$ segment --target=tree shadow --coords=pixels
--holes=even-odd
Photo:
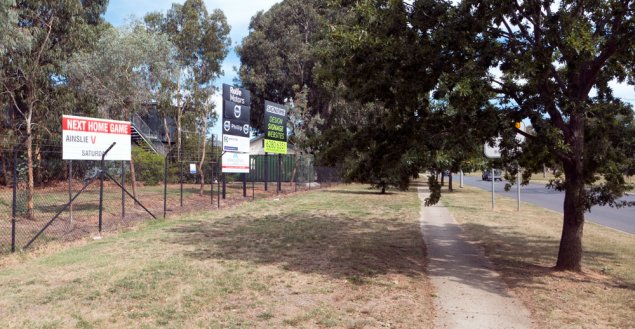
[[[550,290],[536,279],[545,276],[564,276],[568,281],[581,283],[600,282],[612,287],[635,290],[635,282],[623,282],[617,279],[609,278],[602,280],[596,279],[592,273],[566,273],[555,270],[554,265],[559,246],[559,241],[535,235],[530,235],[525,232],[507,231],[502,232],[485,225],[470,223],[461,225],[464,230],[470,232],[478,232],[479,236],[485,237],[490,241],[486,244],[467,243],[474,244],[494,262],[498,271],[502,273],[505,281],[509,287],[514,288],[518,287],[535,289]],[[583,258],[599,258],[608,263],[620,263],[620,256],[615,253],[585,250]]]
[[[393,192],[389,192],[381,193],[381,191],[371,190],[364,191],[354,190],[325,190],[322,192],[327,193],[343,194],[356,195],[383,195],[387,196],[396,194]]]
[[[215,259],[248,261],[253,263],[278,265],[286,270],[304,273],[313,273],[338,278],[357,278],[355,282],[379,275],[393,273],[414,277],[420,276],[425,270],[425,248],[422,240],[418,223],[406,223],[395,218],[364,220],[343,216],[320,215],[312,214],[300,217],[292,214],[282,214],[275,216],[266,216],[259,218],[244,216],[227,217],[216,222],[198,221],[176,227],[171,230],[170,242],[189,247],[184,256],[201,260]]]

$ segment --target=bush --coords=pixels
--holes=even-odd
[[[138,181],[142,181],[146,185],[156,185],[163,180],[164,172],[164,158],[160,155],[135,146],[132,150],[132,155],[135,165],[136,177]]]

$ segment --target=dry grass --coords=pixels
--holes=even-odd
[[[353,185],[283,197],[277,200],[261,200],[235,208],[193,216],[179,221],[158,221],[130,232],[58,251],[43,252],[37,257],[16,255],[5,261],[0,273],[0,327],[65,328],[170,327],[174,328],[333,327],[355,328],[375,327],[419,328],[432,326],[431,288],[425,274],[425,249],[419,230],[419,201],[414,191],[379,196],[362,186]]]
[[[529,307],[535,320],[539,321],[538,328],[635,328],[635,236],[617,231],[587,222],[585,226],[584,249],[584,273],[556,272],[551,269],[556,259],[563,215],[524,203],[521,212],[516,212],[516,200],[498,197],[496,210],[491,210],[488,192],[468,187],[442,196],[442,202],[447,205],[457,220],[463,225],[466,235],[472,240],[480,244],[510,287]]]

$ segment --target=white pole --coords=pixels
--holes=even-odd
[[[494,197],[495,189],[495,182],[494,173],[494,169],[492,166],[491,173],[491,178],[490,176],[492,183],[492,209],[496,208],[495,207],[495,195]]]
[[[460,188],[463,188],[464,186],[464,177],[463,172],[464,171],[460,170]]]
[[[517,211],[520,211],[520,170],[518,170],[516,179],[517,189]]]

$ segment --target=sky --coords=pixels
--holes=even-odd
[[[234,69],[240,67],[240,60],[234,51],[234,47],[242,42],[242,39],[248,35],[248,28],[251,17],[261,10],[267,10],[280,0],[205,0],[208,12],[210,12],[217,8],[223,11],[231,28],[230,33],[232,44],[231,50],[223,63],[223,67],[224,75],[214,83],[217,87],[221,87],[223,83],[233,85],[233,80],[237,75]],[[142,19],[147,13],[157,11],[164,13],[171,7],[172,3],[182,3],[185,1],[169,0],[110,0],[105,16],[106,21],[117,27],[124,25],[134,16],[135,18]],[[220,93],[214,97],[217,110],[221,108],[221,97]],[[220,125],[217,123],[212,129],[212,133],[216,135],[220,135]]]

